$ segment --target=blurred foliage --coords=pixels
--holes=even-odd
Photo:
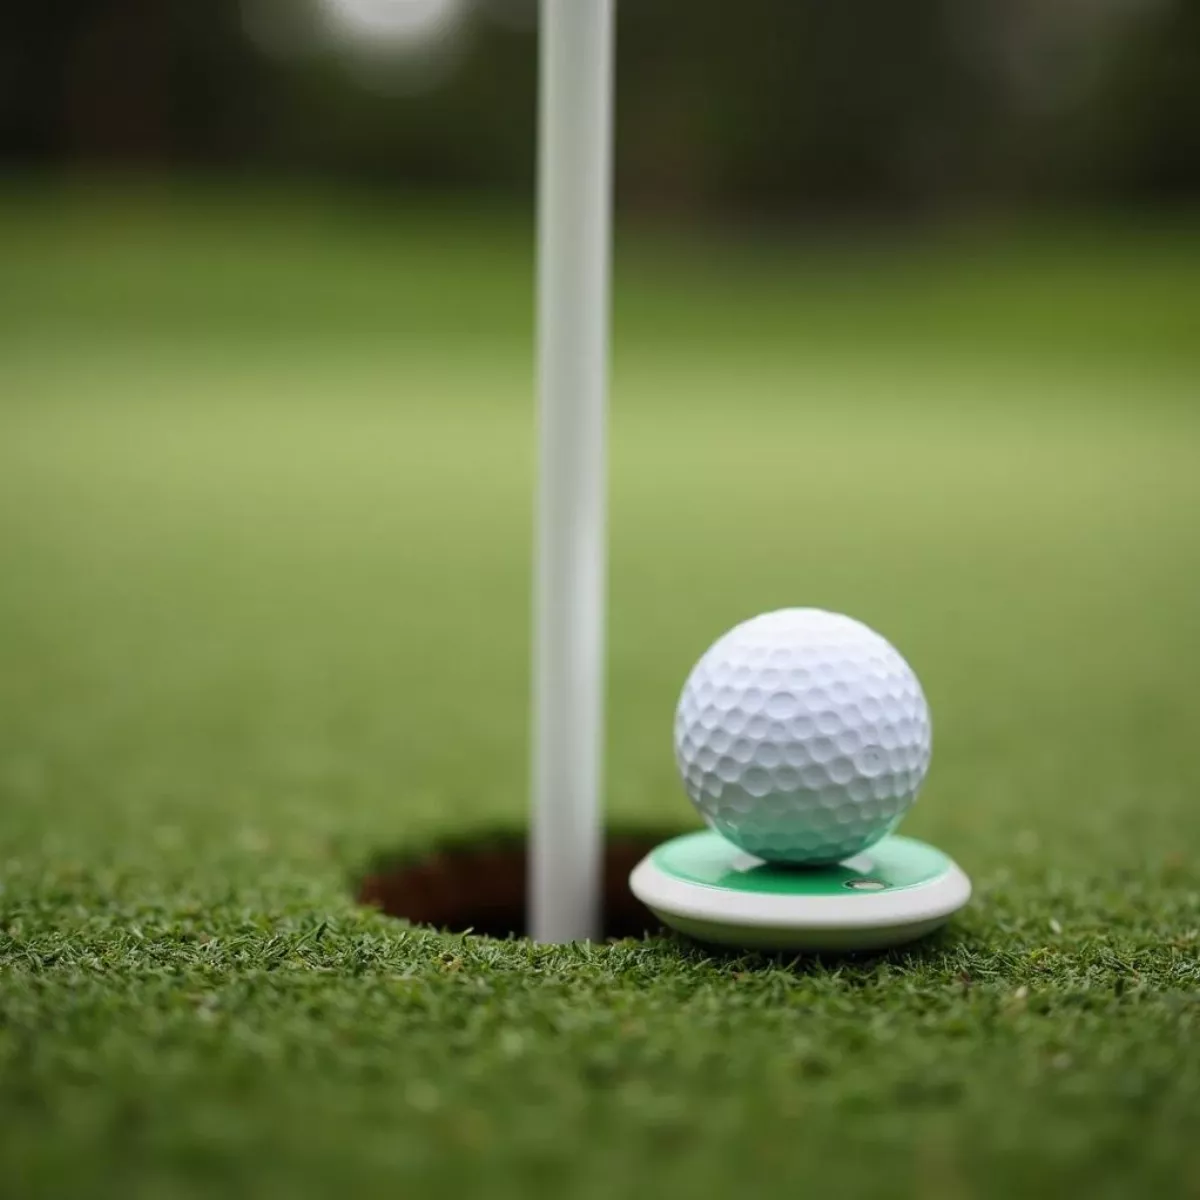
[[[925,214],[1038,202],[1110,204],[1132,199],[1176,200],[1200,195],[1200,6],[1193,0],[1077,0],[1049,5],[1033,0],[891,0],[747,0],[733,7],[724,0],[630,0],[620,8],[618,167],[622,203],[680,211],[789,213],[807,210]],[[536,81],[536,0],[465,0],[459,36],[435,48],[387,49],[332,37],[327,13],[352,0],[49,0],[12,9],[0,63],[0,161],[9,169],[106,165],[202,171],[224,169],[446,189],[462,185],[528,195],[533,166]],[[375,8],[418,0],[359,0]]]

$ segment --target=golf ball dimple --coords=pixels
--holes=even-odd
[[[694,667],[683,688],[675,720],[675,756],[689,797],[711,827],[740,848],[767,861],[815,865],[836,862],[862,851],[893,830],[915,799],[931,760],[931,732],[928,708],[916,675],[887,640],[853,618],[816,609],[794,608],[763,614],[737,626],[715,642]]]

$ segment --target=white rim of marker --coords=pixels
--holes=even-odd
[[[532,780],[528,910],[532,938],[553,943],[596,938],[600,933],[601,781],[603,725],[606,534],[605,503],[614,28],[615,0],[541,0],[538,186],[538,302],[539,478],[534,596]]]
[[[802,900],[773,893],[746,895],[686,884],[663,873],[648,859],[642,860],[631,875],[631,885],[638,898],[654,909],[662,908],[681,917],[785,930],[799,927],[808,930],[876,930],[922,922],[950,914],[965,904],[970,894],[970,881],[956,864],[950,863],[943,875],[931,881],[895,893],[851,892],[843,896],[809,897]]]

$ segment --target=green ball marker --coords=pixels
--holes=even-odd
[[[742,850],[712,830],[677,836],[654,849],[632,872],[629,885],[635,896],[669,926],[700,941],[760,950],[841,952],[875,950],[910,942],[937,929],[966,904],[972,891],[968,877],[949,857],[923,841],[890,835],[852,857],[831,866],[801,867],[769,863]]]

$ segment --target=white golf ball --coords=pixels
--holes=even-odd
[[[731,629],[703,655],[685,682],[675,720],[675,756],[689,797],[711,827],[745,851],[768,861],[815,865],[837,862],[860,852],[893,830],[913,803],[927,771],[931,754],[931,728],[927,704],[918,680],[906,661],[887,640],[853,618],[816,609],[794,608],[759,615]]]

